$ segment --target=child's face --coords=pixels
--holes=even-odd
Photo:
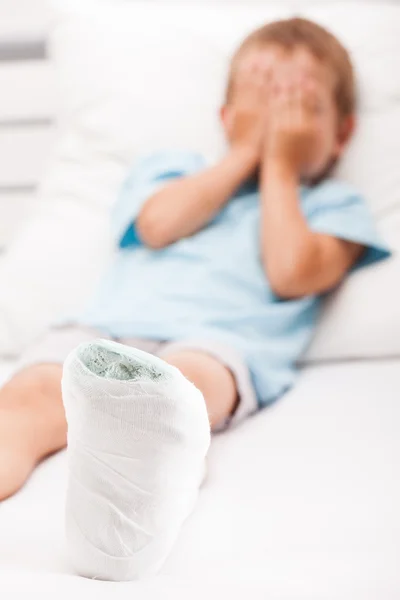
[[[354,127],[354,117],[348,117],[340,120],[334,97],[334,76],[330,69],[316,58],[305,48],[300,46],[291,51],[277,46],[269,46],[264,48],[250,48],[239,58],[238,69],[242,61],[254,63],[256,70],[259,66],[268,80],[267,87],[267,95],[265,103],[265,139],[268,135],[268,95],[275,93],[289,93],[293,86],[303,82],[305,86],[310,85],[316,90],[318,101],[315,108],[316,138],[315,146],[303,176],[309,178],[319,178],[341,155]],[[240,100],[238,96],[240,92],[235,87],[235,80],[233,78],[230,101],[222,108],[221,116],[227,139],[231,143],[236,109]]]

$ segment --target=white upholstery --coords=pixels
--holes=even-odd
[[[0,278],[4,284],[0,291],[0,354],[17,353],[44,328],[61,313],[74,311],[85,299],[99,276],[110,253],[108,234],[108,210],[131,163],[139,154],[162,147],[186,147],[200,150],[211,158],[221,151],[222,141],[216,116],[223,94],[224,77],[230,53],[248,31],[268,20],[293,14],[290,2],[250,6],[236,3],[228,8],[215,5],[160,4],[155,12],[153,3],[129,2],[59,1],[52,39],[53,54],[59,77],[62,102],[60,113],[61,137],[59,147],[41,190],[42,211],[20,234],[0,264]],[[400,74],[397,63],[400,47],[400,5],[382,2],[324,2],[308,5],[300,13],[317,20],[339,35],[351,50],[360,78],[361,102],[359,131],[341,168],[340,175],[357,184],[365,194],[386,238],[399,247],[400,172],[397,163],[400,152]],[[400,349],[400,263],[396,257],[385,264],[370,268],[353,276],[330,298],[308,356],[308,360],[399,355]]]
[[[65,454],[58,455],[43,463],[20,493],[0,506],[0,579],[4,599],[27,598],[33,593],[44,600],[82,598],[129,600],[187,600],[222,599],[289,600],[397,600],[400,595],[400,539],[397,533],[400,528],[400,488],[398,476],[400,403],[400,361],[381,361],[306,368],[302,374],[298,387],[276,405],[231,432],[215,437],[209,458],[208,474],[196,511],[186,524],[172,555],[157,578],[137,584],[112,584],[75,578],[66,560],[63,526],[66,473]]]
[[[50,13],[46,0],[1,0],[0,5],[0,197],[0,253],[12,241],[23,223],[29,219],[34,210],[36,203],[35,187],[42,176],[46,162],[52,149],[54,137],[51,130],[51,122],[54,115],[54,92],[55,86],[49,62],[45,55],[45,43],[50,17]]]

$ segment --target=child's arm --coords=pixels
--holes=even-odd
[[[338,284],[363,251],[362,245],[345,241],[331,236],[315,232],[310,229],[302,212],[298,195],[298,186],[301,169],[307,159],[307,154],[313,150],[313,142],[315,134],[315,127],[309,94],[315,93],[312,88],[294,91],[297,98],[288,100],[281,91],[280,97],[273,100],[271,123],[273,127],[266,145],[262,171],[262,256],[265,270],[272,288],[279,297],[291,298],[324,293]]]
[[[253,152],[245,146],[238,144],[217,164],[198,174],[175,180],[167,184],[147,200],[138,216],[136,223],[137,233],[144,244],[155,249],[164,247],[184,237],[189,236],[203,227],[218,213],[240,185],[254,170],[256,166],[256,160]]]
[[[262,109],[264,100],[263,91],[266,85],[265,71],[246,61],[236,75],[234,108],[231,112],[232,120],[229,125],[231,148],[227,156],[216,165],[199,174],[173,181],[151,197],[145,204],[136,223],[137,232],[144,243],[153,248],[162,248],[184,237],[190,236],[209,222],[222,208],[242,183],[253,174],[260,162],[264,128],[263,121],[265,117]]]
[[[262,253],[264,266],[271,286],[277,295],[284,298],[291,298],[324,293],[339,283],[350,268],[361,255],[363,246],[327,235],[311,231],[301,211],[298,195],[298,180],[293,170],[283,163],[277,162],[269,164],[263,177],[262,242]]]

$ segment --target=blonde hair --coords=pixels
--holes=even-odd
[[[242,54],[250,48],[258,48],[270,45],[276,45],[290,51],[299,46],[306,48],[309,52],[330,69],[335,77],[334,96],[340,118],[345,117],[354,113],[356,109],[356,97],[354,72],[350,57],[348,52],[335,36],[319,25],[309,20],[297,17],[267,24],[254,31],[244,40],[232,58],[226,94],[227,103],[231,97],[236,68]]]

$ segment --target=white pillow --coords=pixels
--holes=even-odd
[[[217,120],[217,111],[222,99],[229,56],[245,35],[264,22],[293,15],[291,8],[277,1],[264,6],[233,5],[229,7],[210,5],[159,4],[134,2],[60,0],[52,38],[52,54],[58,68],[62,103],[60,118],[62,133],[59,150],[42,188],[43,213],[21,233],[0,266],[0,281],[7,283],[0,290],[0,353],[17,352],[61,312],[70,312],[82,303],[104,266],[105,257],[110,255],[107,231],[108,210],[130,165],[138,155],[161,148],[188,148],[200,151],[210,158],[221,152],[223,143]],[[395,162],[400,155],[400,72],[396,65],[400,50],[400,7],[387,3],[349,2],[325,3],[304,9],[301,13],[322,23],[339,35],[351,50],[359,73],[362,96],[359,131],[339,172],[364,191],[374,213],[382,220],[400,208],[400,179]],[[390,334],[399,323],[398,259],[351,276],[341,289],[328,302],[313,345],[308,355],[309,359],[391,354],[400,352],[400,334],[393,340]],[[363,301],[367,289],[369,302]]]

